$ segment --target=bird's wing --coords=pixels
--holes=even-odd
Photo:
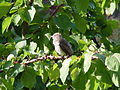
[[[72,55],[72,50],[70,45],[69,42],[68,43],[65,39],[61,39],[60,42],[60,46],[62,50],[67,54],[65,55]]]

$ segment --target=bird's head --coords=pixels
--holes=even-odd
[[[62,35],[59,33],[55,33],[51,36],[53,40],[60,39],[62,38]]]

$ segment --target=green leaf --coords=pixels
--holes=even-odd
[[[103,27],[107,24],[106,19],[106,17],[102,15],[97,15],[96,18],[96,22],[97,26],[102,27]]]
[[[58,5],[62,4],[66,4],[66,0],[57,0]]]
[[[18,42],[15,46],[16,49],[24,48],[26,45],[26,40]]]
[[[108,16],[113,14],[116,8],[116,6],[115,2],[111,2],[113,3],[110,3],[110,7],[108,8],[106,8],[106,13]]]
[[[99,84],[96,79],[95,77],[90,77],[90,78],[87,83],[86,85],[86,89],[84,90],[98,90]]]
[[[0,44],[0,57],[4,56],[3,55],[3,51],[5,50],[5,48],[4,44]]]
[[[76,0],[75,3],[76,8],[78,12],[85,11],[87,10],[89,4],[89,0],[84,0],[86,1],[82,0]]]
[[[8,2],[3,2],[1,3],[0,4],[0,18],[2,18],[4,16],[8,13],[10,8],[12,4]]]
[[[12,23],[13,21],[15,25],[19,25],[18,24],[20,20],[21,19],[19,14],[15,14],[14,16],[13,14]]]
[[[56,80],[60,77],[60,71],[58,67],[57,68],[56,64],[54,64],[52,69],[51,67],[49,70],[49,77],[51,81]]]
[[[120,87],[120,72],[119,71],[115,72],[117,71],[111,71],[110,69],[109,73],[112,80],[112,81],[116,87]]]
[[[26,87],[30,89],[31,88],[33,87],[36,81],[36,73],[33,68],[29,67],[28,66],[22,74],[21,79],[22,84]]]
[[[103,37],[102,36],[101,41],[105,46],[106,49],[111,50],[111,44],[109,40],[106,39],[108,38]]]
[[[29,23],[31,23],[33,19],[36,12],[35,8],[32,6],[29,8],[20,8],[18,11],[19,14],[21,18],[25,21]]]
[[[68,16],[64,15],[60,15],[54,18],[54,23],[60,28],[65,30],[69,29],[71,21],[70,23],[70,21]]]
[[[29,50],[31,53],[35,53],[34,52],[37,47],[37,44],[34,42],[30,42]]]
[[[112,52],[115,53],[120,53],[119,49],[120,51],[120,44],[118,44],[114,46]]]
[[[42,0],[34,0],[34,4],[40,6],[38,7],[43,7]]]
[[[105,64],[109,70],[114,71],[119,71],[120,67],[120,54],[118,53],[117,53],[113,54],[113,55],[106,58],[105,63]]]
[[[77,14],[73,13],[75,14],[73,15],[76,26],[78,30],[78,32],[80,32],[84,34],[86,31],[86,23],[87,23],[85,19],[81,17]]]
[[[79,74],[80,73],[80,69],[77,67],[73,69],[70,74],[72,80],[74,81]]]
[[[94,60],[93,63],[94,61],[93,65],[94,63],[96,70],[95,71],[95,75],[98,80],[102,82],[107,84],[111,84],[112,86],[112,82],[109,74],[106,67],[105,67],[104,63],[100,60]]]
[[[35,8],[32,6],[28,9],[28,12],[30,16],[30,22],[33,20],[36,12]]]
[[[15,64],[13,68],[13,72],[11,73],[11,77],[16,77],[19,73],[24,71],[24,66],[20,64]]]
[[[116,53],[114,54],[113,55],[106,58],[105,63],[108,69],[110,70],[109,73],[113,83],[115,84],[115,86],[119,87],[120,85],[119,81],[120,83],[120,71],[119,73],[120,67],[120,54],[118,53]]]
[[[21,6],[22,5],[24,0],[18,0],[15,2],[15,6]]]
[[[91,60],[94,53],[92,52],[88,52],[84,55],[85,59],[84,61],[84,65],[83,68],[84,66],[84,71],[85,73],[88,72],[89,69],[91,65]]]
[[[12,64],[12,62],[10,61],[6,61],[3,67],[5,69],[9,69]]]
[[[6,17],[2,23],[2,33],[6,32],[4,31],[7,30],[11,22],[11,17],[7,17],[7,19]]]
[[[107,20],[108,26],[109,24],[112,28],[113,29],[117,29],[119,27],[119,23],[118,20]]]
[[[111,25],[107,25],[106,27],[101,30],[101,33],[105,36],[107,37],[111,35],[113,31]]]
[[[13,59],[14,57],[14,55],[13,54],[9,54],[8,58],[7,56],[7,61],[9,61]]]
[[[36,79],[35,90],[46,90],[46,87],[44,83],[42,82],[42,78],[39,76],[37,76]]]
[[[81,71],[74,81],[72,82],[73,84],[73,88],[74,86],[75,90],[85,90],[85,86],[87,82],[88,78],[87,74],[83,74],[85,73]]]
[[[69,6],[70,5],[72,8],[74,6],[75,0],[66,0]]]
[[[6,80],[7,79],[0,78],[0,80],[1,80],[3,85],[8,89],[9,88],[11,90],[13,90],[13,84],[15,79],[14,78],[10,78]]]
[[[63,83],[64,83],[68,75],[69,69],[69,67],[71,60],[69,57],[68,59],[64,60],[63,64],[62,62],[62,67],[60,69],[60,78]]]

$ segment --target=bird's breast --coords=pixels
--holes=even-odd
[[[58,44],[54,45],[55,47],[56,52],[60,55],[65,55],[65,54],[59,45],[60,44],[56,45]]]

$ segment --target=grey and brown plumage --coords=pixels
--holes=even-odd
[[[53,40],[53,44],[57,53],[60,55],[67,55],[71,56],[72,55],[72,51],[70,43],[62,37],[60,33],[56,33],[52,35]]]

